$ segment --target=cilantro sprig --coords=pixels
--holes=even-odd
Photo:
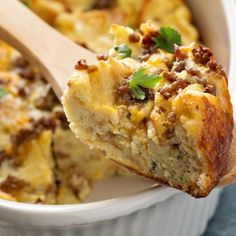
[[[6,94],[7,96],[7,91],[2,88],[0,88],[0,99],[4,97]]]
[[[175,29],[168,27],[161,27],[160,30],[160,34],[154,38],[153,39],[153,40],[156,44],[157,47],[166,51],[170,53],[173,53],[174,51],[174,44],[181,45],[181,35]]]
[[[131,92],[131,97],[135,99],[142,100],[144,100],[146,96],[146,95],[142,88],[144,88],[153,89],[157,83],[162,77],[156,74],[148,74],[146,68],[142,68],[140,69],[131,75],[130,79],[128,80],[129,88]]]
[[[119,54],[117,55],[122,59],[129,57],[131,57],[132,51],[126,44],[122,44],[114,47],[115,51]]]

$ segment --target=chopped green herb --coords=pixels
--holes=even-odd
[[[168,27],[161,27],[160,30],[160,34],[152,40],[157,44],[155,45],[161,49],[165,50],[168,52],[173,53],[174,51],[174,44],[181,45],[181,35],[175,29]]]
[[[147,88],[151,89],[154,88],[157,83],[162,77],[156,74],[147,74],[147,70],[145,68],[141,68],[132,75],[128,82],[131,93],[132,98],[143,100],[145,99],[145,92],[140,88]]]
[[[144,100],[146,96],[144,91],[138,86],[136,86],[131,89],[131,94],[132,98],[142,100]]]
[[[117,50],[118,56],[122,59],[127,57],[131,57],[132,51],[126,44],[122,44],[118,46],[115,46],[114,48],[116,52]]]
[[[6,90],[5,90],[2,88],[0,88],[0,100],[2,98],[7,94]]]

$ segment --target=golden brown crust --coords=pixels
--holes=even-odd
[[[199,148],[206,158],[205,159],[208,171],[211,175],[212,179],[211,187],[213,188],[219,181],[225,169],[227,157],[232,138],[232,127],[226,115],[218,110],[208,102],[206,98],[202,99],[204,106],[203,117],[204,129],[202,129],[199,141]]]
[[[222,107],[225,113],[227,119],[231,126],[232,127],[234,126],[233,109],[233,107],[230,99],[230,95],[228,89],[228,83],[227,78],[225,74],[221,65],[216,63],[214,60],[211,60],[208,64],[211,69],[211,63],[212,63],[216,64],[216,68],[218,68],[214,71],[208,71],[208,80],[211,84],[215,86],[216,90],[216,95],[219,99]]]
[[[202,96],[200,97],[189,93],[182,96],[180,107],[182,113],[188,114],[189,117],[193,116],[195,121],[197,121],[197,129],[193,130],[191,135],[195,136],[196,144],[199,153],[203,158],[206,171],[210,177],[208,182],[206,182],[205,191],[210,192],[219,181],[225,171],[229,149],[232,139],[232,132],[233,126],[231,122],[232,117],[232,113],[227,114],[223,111],[222,107],[218,101],[214,99],[213,95]],[[193,127],[187,127],[187,129],[191,128]],[[230,99],[228,102],[230,103]]]
[[[227,185],[232,183],[235,182],[236,178],[236,130],[234,127],[233,132],[233,137],[231,145],[228,156],[226,160],[226,168],[221,179],[220,180],[218,185],[221,186]],[[235,123],[234,126],[235,128]]]

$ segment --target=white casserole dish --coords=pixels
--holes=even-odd
[[[221,189],[215,189],[206,199],[194,199],[181,192],[165,187],[156,187],[149,181],[137,178],[121,177],[123,178],[115,178],[98,183],[92,195],[88,200],[90,202],[76,205],[52,206],[25,204],[0,200],[0,236],[20,235],[25,236],[31,235],[36,236],[80,235],[85,236],[160,236],[196,236],[201,234],[204,230],[209,219],[213,214],[216,208]],[[236,42],[234,38],[236,35],[236,0],[189,0],[187,1],[193,12],[196,23],[206,44],[215,52],[219,61],[227,68],[229,79],[230,92],[236,109],[236,91],[235,93],[236,81],[234,78],[236,71],[233,64],[236,60]]]

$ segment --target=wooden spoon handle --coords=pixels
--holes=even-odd
[[[17,0],[1,0],[0,15],[0,38],[10,44],[18,50],[31,62],[38,66],[42,73],[52,86],[58,97],[60,97],[66,86],[66,81],[73,72],[74,65],[79,58],[85,58],[89,63],[93,63],[96,59],[95,54],[79,46],[68,39],[49,26]]]

